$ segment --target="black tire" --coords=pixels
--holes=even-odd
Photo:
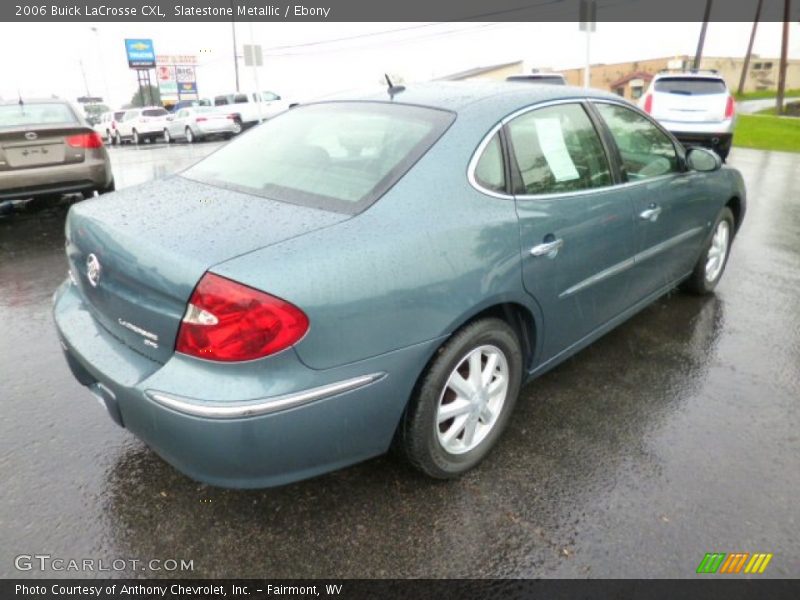
[[[186,141],[189,143],[196,143],[198,140],[191,128],[187,126],[185,129],[185,133]]]
[[[88,199],[93,198],[95,194],[95,190],[88,190],[90,191],[85,191],[81,192],[81,194],[84,199]]]
[[[498,318],[484,318],[467,325],[453,335],[438,351],[418,381],[397,432],[396,447],[412,466],[433,478],[446,479],[457,477],[477,465],[488,453],[502,434],[515,405],[522,381],[523,357],[517,334],[508,324]],[[506,359],[509,376],[508,387],[504,403],[492,427],[481,441],[473,448],[463,453],[455,454],[445,449],[439,439],[436,422],[439,403],[451,374],[472,350],[485,345],[491,345],[501,350]]]
[[[112,177],[112,179],[108,186],[107,186],[102,190],[98,190],[98,194],[101,195],[107,193],[109,193],[115,191],[115,181]]]
[[[718,215],[711,230],[712,232],[697,261],[691,274],[685,281],[682,286],[684,290],[697,295],[706,295],[713,292],[724,273],[734,236],[735,224],[733,213],[728,207],[724,207]],[[721,268],[712,279],[708,278],[706,269],[715,234],[721,222],[726,222],[728,229],[728,241]]]
[[[167,128],[164,128],[163,133],[163,137],[166,143],[169,144],[174,143],[175,140],[171,137]]]
[[[138,145],[142,143],[142,139],[140,135],[139,137],[138,131],[134,128],[133,130],[132,128],[132,142],[134,145]]]
[[[112,135],[110,130],[106,130],[106,133],[104,142],[106,146],[113,145],[115,144],[115,140],[113,136]]]
[[[114,145],[118,145],[121,146],[123,142],[120,134],[118,130],[115,132],[114,141]]]

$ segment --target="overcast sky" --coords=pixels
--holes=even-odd
[[[584,37],[575,23],[236,23],[238,47],[252,39],[265,48],[265,63],[259,72],[260,86],[299,100],[378,83],[385,71],[408,81],[426,80],[466,69],[523,59],[528,67],[561,69],[583,65],[585,53]],[[136,87],[135,73],[127,68],[123,38],[153,38],[156,53],[199,55],[198,84],[201,97],[234,90],[231,22],[214,23],[88,23],[0,24],[0,98],[16,98],[18,90],[25,96],[57,95],[71,99],[89,92],[108,98],[113,107],[129,101]],[[614,62],[695,53],[700,23],[599,23],[591,42],[592,62]],[[710,23],[704,53],[709,56],[744,56],[751,23]],[[753,51],[764,57],[780,56],[781,23],[761,23]],[[800,25],[791,23],[790,58],[800,58]],[[254,89],[251,69],[240,66],[242,89]],[[81,73],[81,62],[86,76],[86,86]]]

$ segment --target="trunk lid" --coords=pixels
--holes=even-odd
[[[66,139],[70,136],[79,134],[92,133],[92,129],[77,124],[64,126],[30,129],[0,130],[0,171],[14,170],[61,164],[71,164],[83,162],[85,158],[85,152],[84,148],[68,146]]]
[[[725,111],[729,94],[723,80],[715,78],[687,77],[668,77],[657,79],[654,85],[652,114],[655,118],[672,121],[697,122],[722,121],[725,117]]]
[[[286,203],[210,186],[176,176],[73,205],[67,220],[67,254],[73,278],[92,314],[109,332],[138,352],[162,364],[173,354],[176,335],[190,295],[201,276],[213,266],[230,259],[344,220],[350,216]]]

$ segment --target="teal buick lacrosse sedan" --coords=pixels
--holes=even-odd
[[[721,277],[747,205],[742,177],[708,149],[685,149],[651,117],[617,96],[578,88],[510,83],[426,83],[358,97],[297,106],[242,136],[180,174],[73,205],[65,225],[70,276],[55,293],[54,317],[65,356],[76,378],[103,402],[113,420],[131,431],[177,469],[198,480],[225,487],[266,487],[309,477],[382,454],[394,445],[422,472],[437,478],[455,477],[479,463],[496,443],[511,415],[522,385],[565,359],[679,284],[696,293],[711,293]]]

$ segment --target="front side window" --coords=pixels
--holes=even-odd
[[[510,122],[507,127],[523,184],[522,194],[563,193],[611,185],[612,177],[608,161],[600,139],[590,119],[581,104],[565,104],[534,110],[524,114]]]
[[[505,192],[506,182],[503,155],[499,133],[496,133],[484,149],[475,169],[475,180],[483,188],[498,192]]]
[[[632,109],[617,105],[602,103],[597,103],[596,107],[607,125],[615,141],[621,156],[623,168],[629,180],[633,181],[665,175],[678,171],[677,152],[670,138],[648,119]]]
[[[183,173],[185,177],[282,201],[349,213],[356,212],[377,199],[399,179],[445,131],[455,117],[451,112],[408,105],[372,102],[331,102],[299,107],[272,119],[220,149]]]

